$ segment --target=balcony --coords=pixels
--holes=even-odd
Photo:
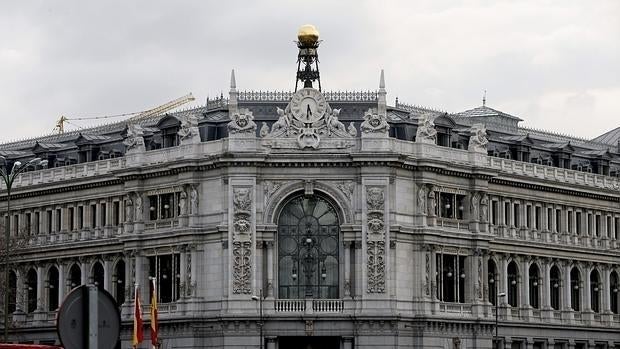
[[[342,313],[345,308],[344,300],[340,299],[279,299],[274,301],[274,311],[277,313]]]

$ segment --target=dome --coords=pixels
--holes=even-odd
[[[307,24],[300,27],[298,31],[298,35],[297,35],[299,42],[306,46],[310,46],[314,45],[318,41],[319,35],[318,31],[314,25]]]

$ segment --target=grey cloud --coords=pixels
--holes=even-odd
[[[293,43],[298,25],[312,22],[320,29],[323,42],[320,52],[323,85],[328,89],[377,89],[379,70],[385,68],[390,101],[398,96],[401,101],[432,106],[456,112],[480,105],[483,90],[488,89],[490,106],[521,117],[529,124],[590,137],[617,126],[617,112],[620,108],[620,22],[620,4],[613,0],[597,2],[597,7],[587,3],[556,1],[453,1],[447,5],[442,2],[315,1],[311,4],[291,1],[223,2],[176,1],[84,2],[75,0],[60,2],[13,2],[5,4],[0,16],[0,116],[6,125],[4,139],[50,132],[57,116],[101,115],[145,109],[192,91],[200,100],[226,91],[230,69],[236,68],[239,88],[290,90],[294,83],[296,49]],[[590,124],[584,127],[578,118],[588,108]],[[555,108],[549,107],[559,94],[576,98],[558,99]]]

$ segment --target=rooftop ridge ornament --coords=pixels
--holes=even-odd
[[[313,81],[317,80],[318,84],[318,90],[321,91],[321,85],[318,64],[318,55],[317,50],[321,41],[319,39],[319,33],[315,26],[307,24],[302,26],[299,28],[297,38],[298,38],[297,45],[299,49],[297,64],[298,63],[295,86],[295,93],[298,89],[298,82],[303,80],[303,88],[313,88]]]
[[[237,94],[237,101],[268,102],[289,102],[295,92],[289,91],[239,91]],[[348,92],[344,91],[327,91],[322,92],[326,100],[327,101],[350,102],[376,102],[378,98],[378,91],[352,91]]]

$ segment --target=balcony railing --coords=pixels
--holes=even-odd
[[[305,312],[309,310],[316,313],[340,313],[344,311],[344,301],[341,299],[314,299],[310,300],[298,299],[279,299],[274,301],[274,310],[277,312],[284,313]]]
[[[440,303],[440,312],[463,315],[471,314],[471,305],[469,304],[453,303],[449,303],[443,302],[445,303]]]

